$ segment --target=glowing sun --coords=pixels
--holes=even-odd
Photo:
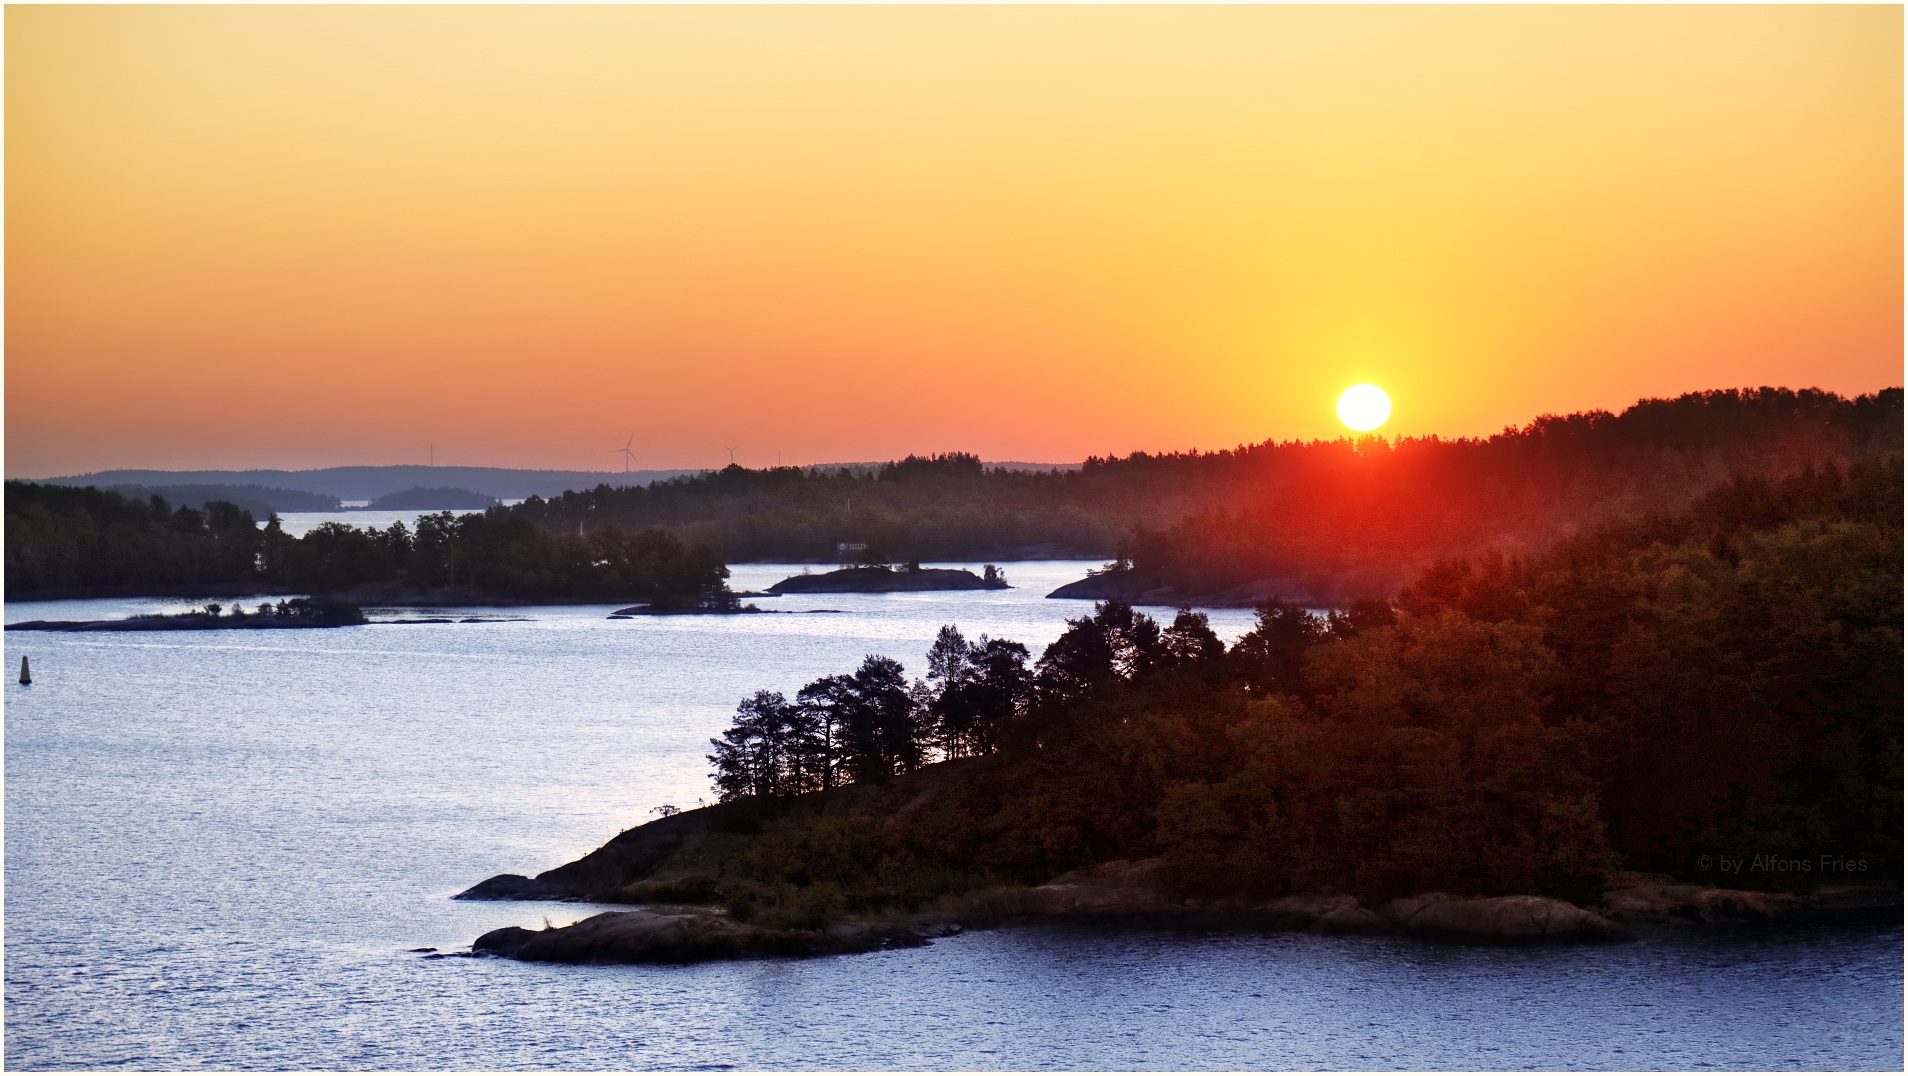
[[[1337,404],[1337,414],[1341,421],[1352,430],[1363,432],[1376,429],[1388,420],[1392,407],[1388,395],[1378,386],[1370,384],[1359,384],[1346,389],[1339,398]]]

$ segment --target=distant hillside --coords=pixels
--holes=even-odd
[[[261,519],[275,512],[313,512],[336,511],[340,506],[340,499],[334,496],[295,489],[275,488],[257,485],[148,485],[126,484],[107,487],[133,500],[147,500],[156,494],[174,506],[202,509],[206,503],[221,501],[233,504]]]
[[[375,499],[367,507],[374,510],[476,511],[487,508],[491,499],[482,494],[465,489],[450,487],[435,488],[415,487]]]
[[[979,465],[986,470],[992,470],[1041,474],[1078,471],[1085,463],[1049,463],[1018,461],[984,461]],[[844,470],[859,473],[875,474],[883,468],[893,466],[898,460],[824,463],[803,465],[796,469],[810,473],[837,473]]]
[[[1239,587],[1337,599],[1389,593],[1438,558],[1487,548],[1530,549],[1605,519],[1676,509],[1705,488],[1741,474],[1784,474],[1805,465],[1899,453],[1902,442],[1902,392],[1898,387],[1852,400],[1817,390],[1761,388],[1692,393],[1673,400],[1644,399],[1618,415],[1600,411],[1540,418],[1489,438],[1366,438],[1256,444],[1231,450],[1089,458],[1082,466],[1043,473],[989,466],[972,454],[954,453],[884,464],[751,470],[737,466],[649,485],[531,499],[509,511],[561,534],[613,523],[629,531],[660,525],[690,544],[706,544],[726,561],[836,561],[839,544],[866,546],[857,555],[869,561],[994,561],[1125,556],[1129,567],[1098,598],[1162,593],[1161,601],[1257,600]]]
[[[344,500],[369,501],[416,487],[456,487],[470,490],[495,500],[516,500],[534,495],[548,497],[570,490],[592,489],[598,486],[645,485],[654,481],[701,473],[695,470],[657,470],[622,472],[534,470],[500,468],[394,465],[339,467],[310,470],[185,471],[117,470],[39,479],[44,484],[110,487],[129,484],[157,486],[254,484],[314,493]]]
[[[409,489],[454,487],[470,490],[488,499],[511,501],[535,496],[549,498],[566,492],[592,490],[603,484],[613,488],[646,486],[653,482],[710,472],[700,469],[613,471],[572,471],[471,467],[440,467],[392,465],[339,467],[308,470],[214,470],[202,471],[114,470],[30,480],[48,484],[71,486],[178,488],[196,486],[246,486],[315,494],[334,500],[370,501]],[[1081,464],[1005,462],[985,464],[990,468],[1035,472],[1077,470]],[[878,470],[883,462],[816,464],[798,468],[805,471]],[[314,511],[337,507],[330,499],[317,507],[277,507],[277,511]],[[242,506],[261,514],[250,503]]]
[[[244,596],[278,593],[353,594],[353,603],[486,605],[504,603],[646,603],[653,611],[733,611],[737,604],[724,583],[728,571],[707,549],[689,548],[661,529],[632,535],[604,527],[585,535],[556,535],[501,512],[424,515],[413,527],[395,523],[383,529],[340,525],[317,527],[298,537],[278,527],[260,527],[254,516],[228,503],[214,501],[203,510],[152,500],[131,500],[112,490],[14,481],[4,483],[4,583],[8,601],[151,595]]]

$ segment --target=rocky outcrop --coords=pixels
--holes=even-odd
[[[1600,905],[1602,913],[1611,919],[1629,922],[1668,922],[1680,920],[1704,922],[1767,920],[1803,909],[1812,903],[1807,897],[1793,894],[1717,889],[1690,885],[1670,884],[1646,884],[1606,892]]]
[[[54,621],[38,620],[5,625],[6,631],[111,632],[154,631],[256,630],[314,629],[341,627],[367,624],[365,618],[354,610],[355,619],[345,615],[330,617],[304,616],[219,616],[200,614],[156,615],[97,621]]]
[[[1334,595],[1321,593],[1320,589],[1295,578],[1267,578],[1210,591],[1167,584],[1135,571],[1105,571],[1062,586],[1049,593],[1047,597],[1056,599],[1103,600],[1119,599],[1137,605],[1249,608],[1274,598],[1305,606],[1325,605]]]
[[[753,605],[744,605],[703,608],[670,608],[658,609],[648,604],[639,604],[614,610],[606,619],[630,619],[640,616],[730,615],[756,614],[768,612]],[[757,594],[753,596],[778,596]]]
[[[1187,914],[1188,908],[1153,889],[1080,884],[1048,884],[1029,889],[1021,914],[1043,918],[1143,919],[1180,918]]]
[[[1364,907],[1357,897],[1344,894],[1298,895],[1261,903],[1175,899],[1154,886],[1158,860],[1135,863],[1118,862],[1067,875],[1030,890],[1019,904],[1021,914],[1036,917],[1166,921],[1174,920],[1245,925],[1337,935],[1402,933],[1422,938],[1496,943],[1585,941],[1616,937],[1619,929],[1599,915],[1563,901],[1535,896],[1512,896],[1467,900],[1436,894],[1394,901],[1382,910]]]
[[[1362,907],[1358,899],[1348,895],[1328,896],[1293,896],[1254,906],[1248,910],[1248,918],[1275,929],[1305,930],[1326,934],[1388,934],[1394,932],[1393,924],[1371,910]]]
[[[452,899],[463,900],[538,901],[579,899],[578,895],[567,886],[514,874],[499,874],[455,895]]]
[[[1265,901],[1187,896],[1160,860],[1112,861],[1065,873],[1038,885],[1002,885],[941,897],[911,916],[804,931],[764,925],[788,921],[787,904],[760,900],[762,889],[743,868],[759,834],[830,818],[857,818],[895,826],[934,808],[937,798],[985,773],[985,757],[940,763],[890,782],[858,784],[781,800],[744,800],[681,812],[626,831],[587,856],[532,878],[499,874],[458,895],[459,899],[584,901],[637,907],[637,918],[598,917],[553,932],[508,928],[479,939],[477,949],[534,961],[672,961],[859,951],[918,943],[948,923],[974,927],[1053,920],[1296,930],[1335,935],[1384,934],[1480,944],[1592,942],[1621,936],[1620,923],[1766,918],[1805,908],[1899,906],[1900,891],[1848,885],[1801,895],[1745,892],[1681,885],[1668,877],[1632,875],[1616,878],[1602,900],[1589,908],[1534,894],[1470,898],[1434,893],[1369,905],[1344,893],[1297,894]],[[729,899],[735,915],[714,907]]]
[[[1438,893],[1392,901],[1386,917],[1402,932],[1422,937],[1469,941],[1514,942],[1595,940],[1619,936],[1620,930],[1604,917],[1560,900],[1535,896],[1510,896],[1465,900]]]
[[[1568,942],[1605,939],[1619,935],[1618,928],[1597,914],[1559,900],[1532,895],[1465,900],[1437,893],[1393,902],[1383,909],[1366,908],[1356,896],[1341,894],[1296,895],[1256,904],[1233,900],[1178,899],[1159,886],[1159,859],[1134,862],[1118,861],[1063,875],[1046,884],[1028,889],[992,890],[943,906],[971,924],[1027,918],[1141,922],[1146,923],[1188,922],[1302,931],[1332,935],[1378,935],[1400,933],[1423,938],[1491,943]]]
[[[791,576],[767,588],[769,594],[870,593],[962,590],[1009,589],[1009,585],[1001,578],[984,578],[970,571],[958,569],[933,569],[897,570],[876,566],[843,569],[821,574]]]
[[[585,900],[612,903],[669,898],[617,892],[652,880],[666,862],[684,848],[685,843],[701,843],[747,816],[739,805],[720,805],[695,811],[683,812],[624,831],[605,845],[580,859],[530,878],[513,874],[496,875],[455,896],[461,900]]]
[[[609,911],[567,926],[534,931],[512,926],[488,932],[473,942],[472,953],[508,957],[516,960],[573,964],[594,963],[687,963],[713,960],[770,957],[801,957],[864,952],[926,945],[928,934],[951,932],[897,924],[843,923],[820,929],[776,929],[751,925],[707,909]]]

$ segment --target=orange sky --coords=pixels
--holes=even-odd
[[[621,469],[610,450],[634,432],[638,468],[747,464],[876,459],[941,449],[1031,461],[1340,433],[1332,407],[1342,387],[1370,380],[1392,393],[1391,434],[1480,434],[1533,417],[1695,389],[1765,384],[1865,392],[1902,382],[1902,13],[1900,7],[12,7],[6,10],[7,231],[6,474],[33,477],[121,467],[228,468],[424,462],[433,442],[439,464]]]

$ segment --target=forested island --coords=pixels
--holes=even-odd
[[[413,529],[399,521],[384,529],[325,523],[296,538],[284,532],[274,516],[262,527],[251,514],[230,503],[212,502],[203,510],[171,506],[160,496],[137,502],[111,491],[10,481],[5,486],[7,594],[11,600],[145,595],[240,596],[296,591],[359,604],[472,604],[643,601],[657,611],[727,611],[737,604],[726,583],[728,569],[705,547],[691,547],[660,527],[631,534],[611,524],[580,534],[556,534],[502,511],[458,515],[442,512],[421,516]]]
[[[953,590],[1008,589],[1009,585],[996,565],[988,564],[981,575],[962,569],[925,569],[916,564],[909,564],[896,568],[881,564],[856,566],[819,574],[802,574],[786,578],[767,588],[769,594],[829,593],[884,593]]]
[[[1362,602],[1321,617],[1284,602],[1263,604],[1256,627],[1230,648],[1190,609],[1163,624],[1114,600],[1077,619],[1035,662],[1020,643],[942,630],[919,681],[887,656],[809,684],[792,699],[765,691],[747,698],[710,756],[721,803],[629,830],[589,856],[531,879],[500,875],[465,893],[466,898],[576,899],[650,906],[556,930],[492,932],[476,948],[529,960],[641,960],[845,951],[920,943],[924,934],[1021,915],[1107,915],[1510,940],[1604,937],[1626,920],[1771,916],[1802,907],[1899,900],[1902,791],[1902,469],[1900,456],[1725,482],[1679,511],[1611,522],[1525,555],[1442,560],[1388,601]]]
[[[1089,458],[1078,470],[1041,473],[984,467],[975,455],[955,453],[857,469],[740,468],[620,489],[604,485],[548,499],[531,498],[510,511],[559,533],[612,522],[629,530],[660,525],[690,544],[705,544],[727,563],[753,561],[834,562],[838,543],[864,544],[890,562],[1114,559],[1115,570],[1094,595],[1163,604],[1251,604],[1268,594],[1303,595],[1325,605],[1392,594],[1435,560],[1496,548],[1529,552],[1607,519],[1674,511],[1715,484],[1737,475],[1786,473],[1807,463],[1875,458],[1902,450],[1902,392],[1895,388],[1851,399],[1818,390],[1763,388],[1713,391],[1642,401],[1618,414],[1598,411],[1542,417],[1487,438],[1352,438],[1262,443],[1230,450]]]
[[[194,630],[271,630],[328,628],[362,625],[370,623],[357,606],[339,602],[314,601],[306,598],[293,598],[273,603],[261,603],[251,611],[236,602],[228,609],[221,603],[207,603],[203,608],[182,613],[137,615],[128,618],[87,621],[56,621],[37,620],[5,625],[7,631],[108,632]]]

